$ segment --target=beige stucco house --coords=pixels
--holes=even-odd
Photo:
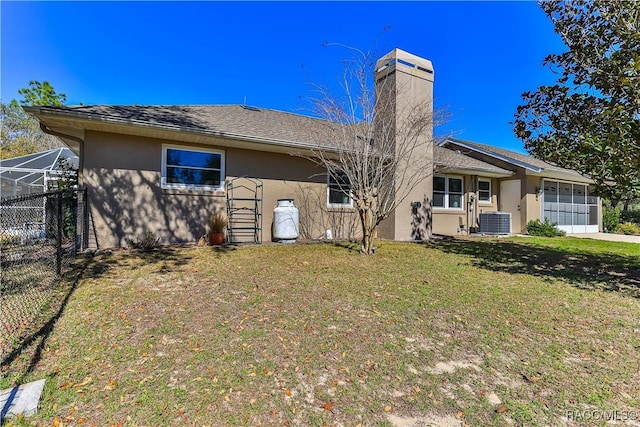
[[[602,230],[602,202],[594,193],[593,181],[575,171],[561,168],[524,154],[457,138],[447,138],[439,149],[441,154],[435,158],[434,184],[432,204],[433,218],[433,232],[450,235],[462,232],[481,232],[481,214],[492,212],[510,213],[510,234],[525,233],[528,221],[548,219],[567,233],[596,233]]]
[[[358,224],[351,200],[342,193],[345,182],[334,182],[304,155],[315,147],[330,123],[311,117],[267,109],[236,105],[213,105],[209,106],[97,106],[27,107],[27,111],[39,120],[44,131],[59,137],[80,157],[79,184],[87,186],[98,243],[102,247],[124,246],[127,239],[139,237],[151,230],[166,243],[195,242],[205,233],[207,217],[216,209],[244,213],[233,219],[234,241],[272,241],[273,210],[279,199],[293,199],[300,210],[300,233],[306,238],[322,238],[329,229],[334,238],[350,238],[358,235]],[[415,240],[429,237],[431,233],[452,235],[480,231],[481,214],[494,211],[510,212],[510,233],[525,232],[527,220],[548,217],[571,232],[597,231],[601,224],[599,201],[589,193],[591,181],[572,171],[561,169],[524,155],[450,137],[441,145],[427,144],[413,155],[432,160],[430,167],[409,195],[379,229],[379,237],[397,240]],[[378,60],[376,80],[407,89],[392,91],[394,111],[402,111],[415,102],[432,102],[434,71],[430,61],[396,49]],[[431,142],[433,130],[430,125],[424,139]]]

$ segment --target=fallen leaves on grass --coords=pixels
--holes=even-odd
[[[322,406],[322,408],[332,413],[334,412],[334,407],[333,405],[330,401],[325,403]]]

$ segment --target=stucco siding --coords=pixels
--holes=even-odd
[[[226,208],[226,194],[224,190],[211,191],[161,188],[162,144],[180,145],[189,148],[204,148],[204,146],[179,144],[173,141],[88,131],[83,149],[84,161],[80,183],[89,187],[89,195],[98,241],[101,247],[126,246],[126,240],[141,238],[147,230],[153,232],[165,243],[195,242],[206,233],[207,218],[213,211]],[[264,187],[262,210],[262,241],[272,240],[273,211],[278,199],[294,199],[300,211],[302,237],[319,238],[329,229],[335,238],[351,238],[357,235],[355,224],[356,215],[353,209],[329,209],[326,205],[326,176],[309,160],[291,155],[206,146],[224,151],[227,180],[244,176],[262,180]]]
[[[476,232],[479,226],[479,213],[498,211],[498,197],[499,183],[497,179],[473,175],[454,175],[462,177],[464,182],[464,189],[462,209],[437,208],[433,208],[432,215],[432,219],[433,233],[443,235],[457,235],[463,233]],[[479,201],[478,192],[478,179],[489,180],[491,183],[491,201]]]
[[[454,236],[460,234],[461,230],[458,230],[461,225],[467,230],[467,223],[466,219],[467,215],[466,211],[461,209],[459,210],[434,209],[433,214],[433,233],[436,234]]]
[[[527,176],[525,182],[526,186],[525,191],[525,209],[524,228],[522,232],[526,232],[526,226],[530,220],[542,220],[542,211],[541,198],[537,193],[542,187],[542,179],[537,176]]]

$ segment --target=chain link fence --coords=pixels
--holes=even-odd
[[[86,249],[88,242],[88,223],[89,215],[86,189],[74,189],[22,196],[0,200],[0,349],[9,349],[29,329],[51,297],[59,278],[79,251]]]

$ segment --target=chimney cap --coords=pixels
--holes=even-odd
[[[385,55],[376,62],[375,72],[376,74],[384,72],[387,73],[393,70],[404,71],[423,78],[433,81],[434,77],[434,69],[431,61],[397,48],[396,48]]]

